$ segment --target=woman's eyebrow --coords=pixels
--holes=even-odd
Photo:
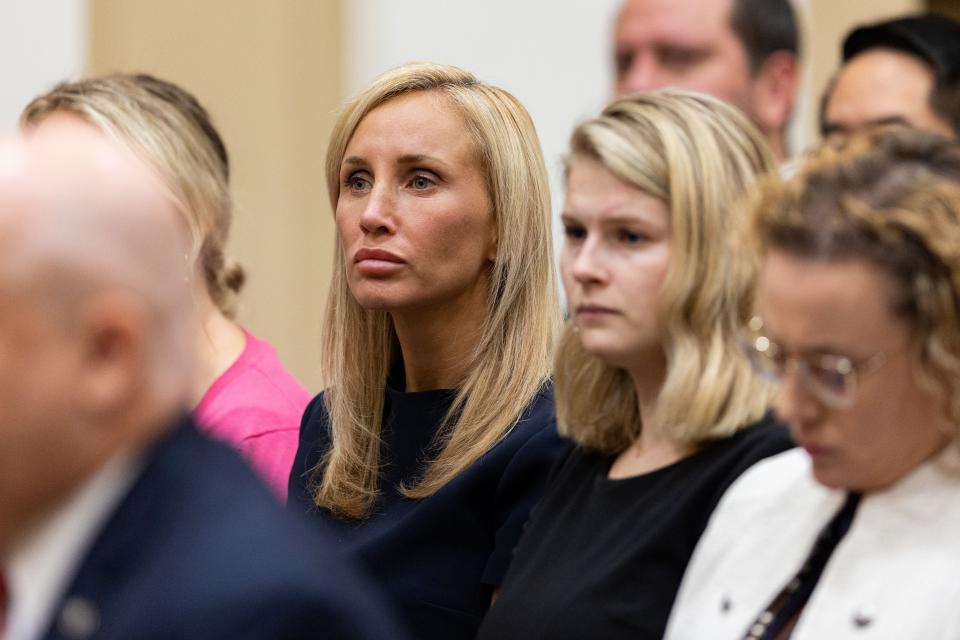
[[[400,156],[396,161],[397,164],[402,165],[415,164],[423,162],[434,162],[443,165],[448,164],[438,157],[422,154],[406,154]]]

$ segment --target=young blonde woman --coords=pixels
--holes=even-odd
[[[455,67],[416,63],[387,72],[347,105],[336,124],[327,153],[326,176],[339,236],[323,334],[326,389],[306,410],[290,487],[291,508],[311,513],[335,529],[345,552],[358,556],[398,603],[417,638],[472,639],[506,569],[523,524],[562,445],[556,433],[549,373],[550,357],[559,317],[552,267],[549,198],[545,168],[532,121],[515,97]]]
[[[190,93],[170,82],[146,75],[110,75],[61,84],[31,101],[21,116],[22,127],[35,128],[54,118],[78,118],[106,132],[128,145],[157,171],[176,200],[192,239],[192,251],[183,257],[185,274],[194,280],[194,298],[200,320],[195,332],[198,363],[194,418],[206,433],[235,445],[278,496],[285,497],[289,470],[296,450],[299,419],[311,396],[283,366],[272,347],[237,324],[234,319],[236,297],[244,281],[243,268],[226,258],[224,251],[232,217],[232,200],[229,188],[229,164],[227,151],[206,110]]]
[[[766,415],[771,396],[768,384],[754,373],[736,340],[751,311],[755,262],[735,249],[734,241],[747,217],[737,201],[758,176],[774,169],[764,140],[741,113],[711,97],[675,89],[623,97],[574,130],[568,162],[563,220],[566,238],[560,265],[571,316],[556,357],[557,413],[561,431],[579,444],[559,465],[525,532],[502,589],[478,636],[484,639],[660,639],[684,568],[713,508],[732,481],[754,462],[791,446],[784,429]]]

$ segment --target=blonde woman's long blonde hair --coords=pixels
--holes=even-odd
[[[570,158],[585,157],[599,162],[620,179],[669,205],[671,225],[671,253],[667,276],[659,296],[658,325],[666,361],[666,376],[657,400],[653,421],[661,436],[680,445],[697,445],[708,439],[724,437],[761,418],[772,400],[771,387],[756,375],[738,346],[738,333],[751,316],[757,259],[740,250],[749,219],[739,202],[758,177],[775,169],[770,151],[760,133],[739,111],[716,99],[689,91],[670,89],[627,96],[610,104],[600,115],[579,125],[571,136]],[[562,333],[555,364],[557,418],[561,432],[589,449],[615,454],[627,449],[643,429],[634,383],[629,373],[587,353],[571,324]]]
[[[337,120],[327,152],[326,176],[331,206],[336,210],[340,189],[340,170],[345,150],[356,128],[371,110],[403,94],[429,91],[444,96],[462,116],[481,163],[493,209],[498,241],[496,258],[492,266],[486,315],[467,375],[456,389],[455,399],[438,436],[441,449],[415,485],[400,488],[408,498],[429,497],[497,444],[511,429],[548,379],[552,348],[560,318],[553,267],[549,194],[546,170],[533,122],[522,105],[507,91],[481,82],[469,73],[453,66],[419,63],[399,67],[383,75],[347,105]],[[385,388],[391,362],[399,356],[399,348],[389,313],[362,309],[349,291],[342,245],[336,244],[332,279],[321,337],[326,390],[324,397],[330,421],[331,446],[315,471],[314,503],[344,518],[364,518],[369,512],[379,490],[380,450]]]

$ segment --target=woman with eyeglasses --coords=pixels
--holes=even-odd
[[[561,270],[571,316],[555,360],[557,418],[561,431],[577,444],[555,470],[542,502],[531,515],[502,588],[481,629],[479,639],[660,639],[687,562],[712,510],[728,486],[752,463],[792,446],[784,429],[768,415],[772,387],[751,368],[736,339],[750,316],[755,265],[732,242],[748,222],[738,199],[774,163],[761,136],[742,114],[718,100],[688,91],[665,90],[623,97],[573,131],[567,167]]]
[[[723,498],[692,560],[667,631],[669,639],[913,639],[960,638],[960,454],[957,444],[960,415],[960,146],[931,134],[902,130],[875,133],[840,150],[823,148],[789,184],[768,183],[755,206],[755,234],[765,256],[758,292],[759,313],[747,342],[755,363],[781,384],[777,410],[801,448],[764,461],[747,472]]]

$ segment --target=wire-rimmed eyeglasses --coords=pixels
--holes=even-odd
[[[794,370],[804,388],[827,406],[837,409],[849,408],[855,401],[858,380],[881,367],[888,360],[885,352],[879,352],[869,357],[857,360],[847,356],[832,354],[815,354],[800,356],[790,356],[775,342],[764,334],[763,320],[759,317],[753,317],[741,337],[741,346],[750,362],[759,373],[773,382],[781,384],[789,371]]]

